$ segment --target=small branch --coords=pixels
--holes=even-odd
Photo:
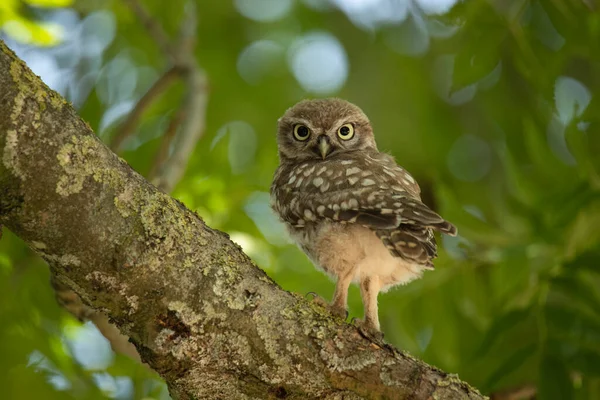
[[[119,149],[124,141],[133,133],[138,122],[143,113],[155,99],[164,92],[181,73],[181,68],[174,66],[167,70],[150,88],[140,99],[125,121],[121,125],[111,142],[110,147],[113,151],[118,152]]]
[[[159,188],[167,193],[171,192],[182,177],[196,144],[203,134],[205,127],[205,115],[208,95],[206,74],[198,65],[193,52],[196,40],[197,22],[196,16],[197,12],[194,2],[187,1],[185,13],[186,17],[181,26],[177,43],[171,46],[167,43],[168,39],[162,28],[147,12],[137,0],[127,0],[129,5],[142,21],[151,35],[157,42],[166,54],[171,57],[174,67],[161,77],[149,91],[143,96],[115,136],[111,144],[111,149],[117,151],[125,139],[132,134],[143,112],[152,101],[156,97],[162,93],[167,85],[176,77],[180,77],[185,81],[186,93],[181,108],[173,119],[164,137],[149,176],[152,182]],[[169,152],[172,146],[174,151]],[[181,124],[181,129],[177,129]]]
[[[153,181],[156,186],[167,193],[170,193],[183,176],[192,153],[195,148],[196,144],[203,134],[205,127],[205,117],[207,102],[207,79],[203,71],[195,65],[187,74],[186,80],[187,92],[182,112],[185,117],[180,131],[175,140],[174,149],[170,156],[163,164],[158,166],[158,174]]]
[[[191,1],[188,1],[185,6],[185,13],[186,17],[181,26],[177,42],[177,49],[175,53],[176,60],[178,60],[178,64],[186,64],[186,59],[190,58],[194,51],[194,47],[196,43],[197,19],[197,12],[195,3]],[[183,60],[178,59],[183,55]]]
[[[162,27],[146,10],[140,3],[138,0],[125,0],[125,1],[143,24],[150,35],[164,54],[168,55],[173,61],[176,59],[176,55],[171,45],[171,40]]]
[[[537,390],[536,386],[530,385],[527,385],[501,391],[491,394],[490,399],[493,400],[530,400],[536,398]]]
[[[185,118],[185,114],[183,110],[179,109],[171,119],[167,130],[163,136],[161,143],[153,162],[151,170],[148,174],[148,178],[152,183],[156,185],[155,179],[157,176],[161,167],[169,157],[172,142],[178,130]]]
[[[135,346],[129,341],[129,337],[123,335],[115,325],[111,324],[107,316],[99,312],[94,312],[88,318],[97,328],[100,332],[109,342],[112,350],[116,353],[121,354],[141,363],[148,368],[147,364],[144,364]]]
[[[169,157],[171,138],[167,137],[160,149],[166,157],[161,156],[156,160],[160,163],[152,168],[158,173],[152,177],[152,182],[161,190],[170,193],[183,176],[190,158],[197,143],[204,133],[208,92],[207,78],[205,73],[199,66],[194,56],[195,34],[197,29],[196,8],[194,2],[188,1],[186,5],[186,18],[181,27],[178,41],[176,62],[185,70],[183,77],[187,91],[179,115],[183,117],[180,130],[175,139],[173,151]]]
[[[129,338],[121,333],[116,327],[109,322],[107,316],[83,303],[79,296],[65,284],[58,279],[55,275],[51,275],[51,284],[55,292],[56,300],[60,306],[81,322],[88,321],[92,321],[102,335],[108,340],[113,351],[127,356],[141,363],[141,358],[134,345],[129,342]]]

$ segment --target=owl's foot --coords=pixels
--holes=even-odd
[[[364,320],[356,318],[353,318],[351,323],[357,327],[360,334],[364,337],[370,340],[375,343],[384,345],[384,335],[373,323],[368,320]]]
[[[334,315],[344,320],[346,320],[348,316],[348,312],[345,308],[339,307],[334,304],[328,302],[313,292],[309,292],[306,296],[312,296],[311,301],[328,310]]]

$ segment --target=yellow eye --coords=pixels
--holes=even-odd
[[[352,124],[344,124],[339,128],[337,133],[338,133],[339,138],[343,140],[349,140],[353,138],[354,134],[354,128]]]
[[[295,139],[299,140],[300,141],[304,141],[308,139],[310,135],[310,131],[306,126],[299,124],[294,126],[294,130],[293,131]]]

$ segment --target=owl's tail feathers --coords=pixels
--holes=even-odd
[[[434,242],[429,239],[430,232],[426,230],[415,230],[409,231],[395,230],[393,231],[377,231],[376,233],[394,257],[400,257],[408,262],[417,264],[427,269],[433,269],[433,264],[431,260],[437,256],[436,246]]]
[[[457,234],[457,228],[451,223],[445,220],[444,221],[436,225],[435,228],[441,232],[451,236],[456,236]]]
[[[431,228],[452,236],[456,236],[457,232],[457,228],[452,224],[444,219],[438,214],[422,203],[414,201],[407,203],[407,206],[401,209],[401,215],[404,220],[403,223],[411,224],[412,223]]]

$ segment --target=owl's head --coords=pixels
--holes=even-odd
[[[376,145],[369,120],[360,108],[342,99],[332,98],[326,99],[303,100],[287,110],[283,116],[278,120],[278,146],[280,158],[297,161],[302,161],[310,159],[323,160],[347,152],[369,149],[376,149]]]

